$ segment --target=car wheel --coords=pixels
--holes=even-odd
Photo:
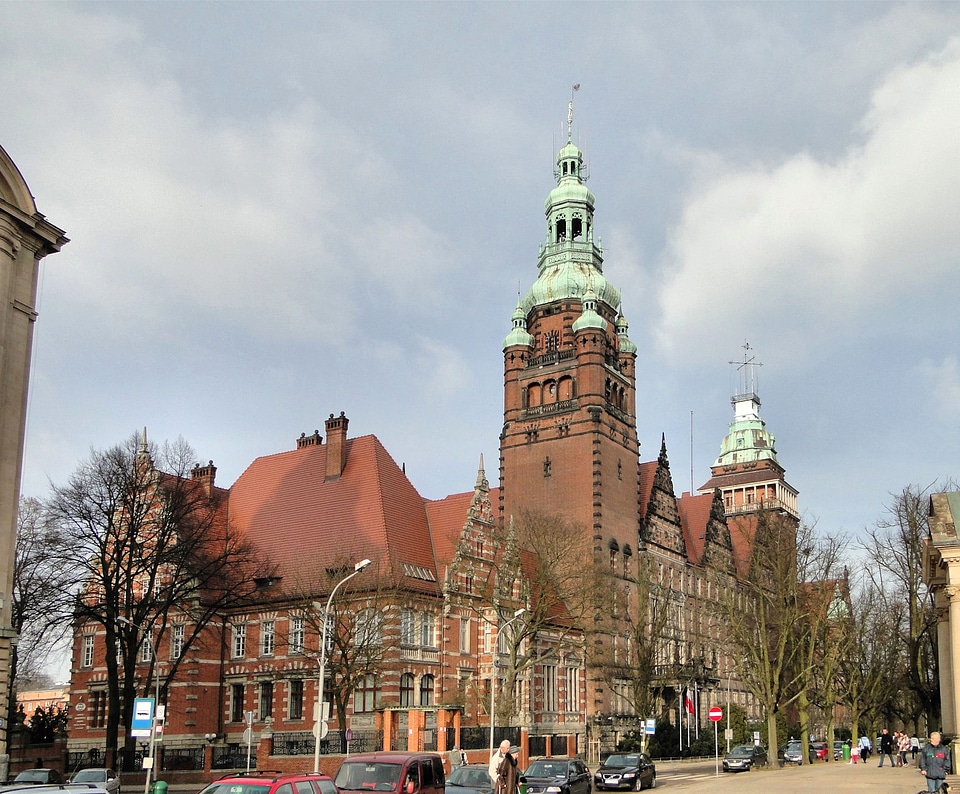
[[[653,777],[651,780],[650,788],[653,789],[656,787],[656,776],[655,773]]]

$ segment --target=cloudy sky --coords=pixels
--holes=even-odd
[[[144,425],[157,441],[184,436],[228,487],[255,457],[288,449],[332,412],[346,411],[352,435],[376,434],[426,498],[471,489],[481,453],[494,482],[502,414],[502,344],[518,294],[534,280],[555,151],[563,142],[571,86],[577,82],[574,135],[588,157],[607,277],[622,290],[631,337],[638,345],[638,423],[644,461],[655,457],[665,432],[677,492],[705,483],[729,421],[745,341],[757,359],[762,412],[805,515],[826,531],[854,533],[882,517],[892,492],[960,475],[960,3],[811,3],[29,3],[0,3],[0,143],[19,166],[43,213],[72,240],[42,265],[23,484],[24,494],[42,496],[94,448],[109,447]]]

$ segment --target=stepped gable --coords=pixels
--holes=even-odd
[[[645,473],[641,465],[641,489],[649,488],[649,497],[643,501],[640,512],[642,516],[640,531],[643,542],[649,545],[654,545],[665,551],[685,558],[687,556],[681,520],[672,481],[664,438],[662,437],[661,449],[653,471],[650,486],[645,481]]]
[[[230,489],[230,520],[276,564],[285,591],[292,592],[325,582],[325,569],[370,557],[378,567],[380,576],[414,590],[439,593],[437,568],[424,500],[375,436],[369,435],[343,441],[341,464],[335,478],[328,478],[328,450],[342,451],[328,443],[304,444],[293,450],[255,459]]]

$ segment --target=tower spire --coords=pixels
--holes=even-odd
[[[568,126],[568,137],[567,144],[572,143],[572,126],[573,118],[574,96],[575,92],[579,91],[580,87],[579,83],[572,85],[571,98],[568,107],[568,116],[567,120]]]
[[[742,362],[736,361],[727,362],[732,365],[737,365],[737,369],[740,374],[740,390],[737,395],[744,395],[756,394],[757,388],[757,381],[755,369],[763,366],[763,362],[757,362],[755,356],[750,355],[753,349],[745,339],[743,346],[744,353]]]

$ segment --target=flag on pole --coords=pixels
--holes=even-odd
[[[695,709],[694,702],[691,696],[689,688],[686,688],[684,693],[685,705],[685,710],[687,714],[694,714]]]

